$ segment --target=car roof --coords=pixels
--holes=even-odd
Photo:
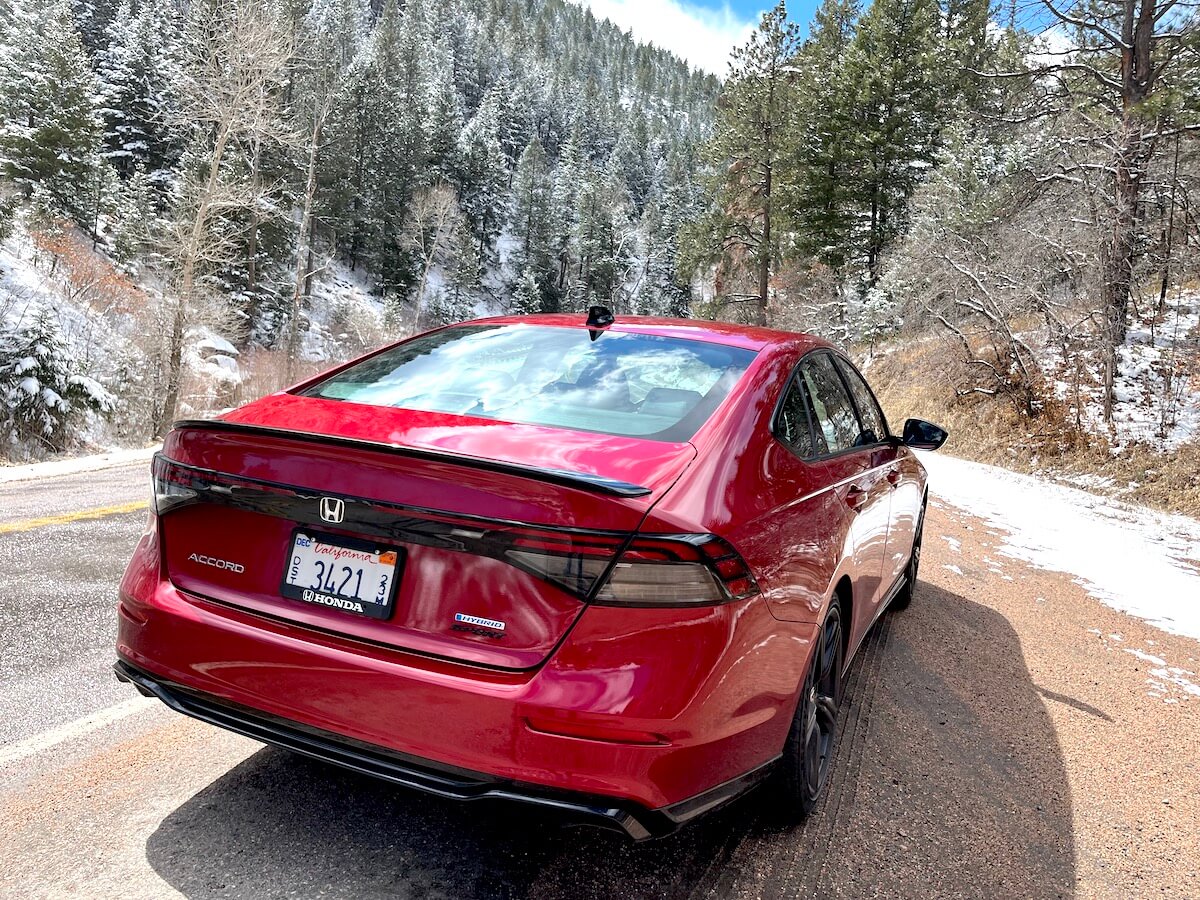
[[[757,351],[771,347],[791,346],[805,351],[818,347],[833,347],[828,342],[814,335],[713,320],[666,318],[643,316],[616,316],[613,324],[604,329],[617,332],[648,334],[722,344]],[[497,316],[462,324],[532,324],[559,327],[587,328],[585,314],[578,313]]]

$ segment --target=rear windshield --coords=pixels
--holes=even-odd
[[[754,358],[754,351],[693,340],[608,331],[593,341],[586,329],[521,324],[457,326],[412,339],[333,375],[304,391],[307,396],[377,405],[476,416],[507,421],[669,441],[687,441],[728,393]]]

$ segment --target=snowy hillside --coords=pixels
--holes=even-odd
[[[1077,378],[1079,359],[1064,356],[1060,347],[1048,351],[1044,367],[1053,380],[1054,396],[1073,408],[1078,405],[1082,426],[1091,433],[1106,437],[1116,450],[1138,443],[1170,451],[1200,438],[1200,290],[1169,290],[1160,309],[1156,304],[1135,313],[1123,344],[1117,350],[1118,368],[1114,386],[1114,406],[1111,426],[1104,422],[1101,386],[1093,370],[1098,366],[1091,357],[1084,357],[1090,369],[1082,380]]]
[[[53,453],[142,444],[147,438],[137,422],[145,410],[137,393],[153,383],[145,372],[157,342],[153,331],[162,327],[161,295],[152,279],[129,276],[75,228],[43,231],[18,220],[0,246],[0,387],[10,414],[5,435],[8,455],[16,459],[36,459]],[[248,353],[236,347],[226,319],[193,325],[185,331],[183,358],[185,379],[180,414],[205,415],[282,386],[285,377],[277,355],[259,348]],[[302,359],[310,369],[353,356],[404,330],[401,323],[388,330],[382,303],[370,294],[361,277],[333,259],[312,280],[312,311],[301,334]]]

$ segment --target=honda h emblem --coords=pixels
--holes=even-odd
[[[344,518],[345,507],[345,503],[343,499],[332,497],[322,497],[320,503],[320,514],[322,519],[326,522],[337,524],[342,522]]]

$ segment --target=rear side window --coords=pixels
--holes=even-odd
[[[882,411],[869,387],[859,372],[845,360],[838,356],[836,363],[844,378],[857,407],[863,428],[860,444],[868,444],[883,441],[888,437],[888,428]]]
[[[593,341],[586,329],[520,323],[504,325],[467,325],[445,329],[407,341],[335,374],[303,391],[307,396],[369,404],[467,415],[506,421],[669,441],[686,441],[703,424],[745,372],[755,355],[754,351],[689,339],[608,331]]]
[[[802,458],[810,458],[822,455],[828,452],[822,435],[813,433],[811,429],[811,405],[807,395],[807,384],[801,376],[792,379],[780,407],[776,422],[776,435],[788,445]]]
[[[800,365],[800,375],[804,381],[813,405],[816,427],[825,441],[829,453],[834,453],[857,446],[862,429],[849,395],[829,353],[816,353],[806,358]]]

